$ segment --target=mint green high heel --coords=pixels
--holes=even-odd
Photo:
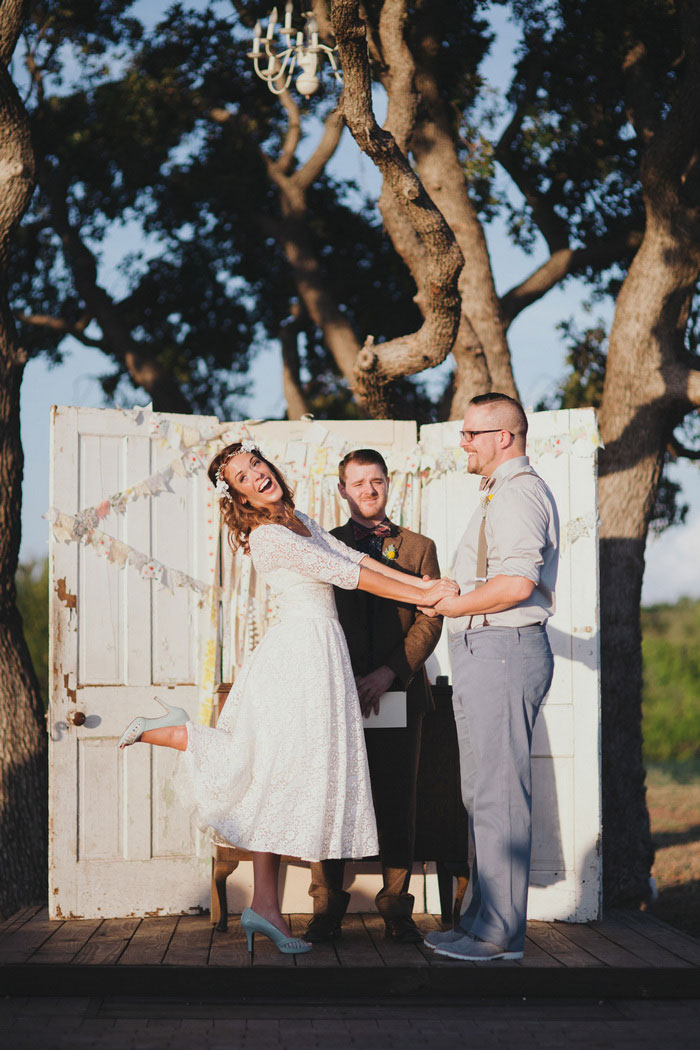
[[[118,746],[122,749],[137,742],[145,731],[160,728],[183,725],[190,721],[189,716],[185,710],[179,707],[168,705],[157,696],[153,698],[166,710],[167,714],[158,718],[148,718],[141,716],[137,717],[129,724],[120,738]]]
[[[246,935],[249,953],[252,953],[255,933],[260,933],[272,940],[280,952],[284,954],[299,954],[309,952],[312,948],[312,944],[302,939],[296,938],[289,938],[272,924],[248,907],[244,911],[241,916],[241,926]]]

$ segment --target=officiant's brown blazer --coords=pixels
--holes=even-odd
[[[417,610],[415,606],[373,596],[363,591],[334,588],[339,617],[347,641],[354,675],[365,675],[383,665],[390,667],[396,675],[395,689],[406,689],[409,716],[433,710],[433,698],[423,665],[438,643],[442,627],[442,616],[430,617]],[[435,543],[426,537],[392,523],[391,534],[383,540],[383,560],[385,564],[419,578],[425,575],[438,579],[440,574]],[[354,549],[359,549],[349,520],[345,525],[332,529],[332,534]]]

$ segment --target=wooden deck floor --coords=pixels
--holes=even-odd
[[[0,926],[0,994],[94,995],[99,994],[215,994],[266,996],[362,997],[384,995],[522,995],[675,998],[700,998],[700,942],[644,913],[612,911],[603,922],[586,925],[530,922],[523,961],[476,964],[449,960],[420,945],[397,945],[383,938],[383,922],[377,914],[349,915],[343,923],[343,937],[333,944],[316,945],[310,954],[283,957],[266,938],[256,936],[254,958],[249,958],[239,916],[230,916],[228,933],[215,932],[207,916],[186,916],[50,921],[46,909],[26,908]],[[422,932],[442,928],[435,916],[415,916]],[[288,916],[294,934],[302,934],[309,915]]]

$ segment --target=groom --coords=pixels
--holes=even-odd
[[[415,608],[361,592],[334,589],[340,622],[345,632],[366,728],[379,710],[383,693],[391,689],[407,691],[407,727],[368,729],[365,736],[379,839],[383,886],[375,901],[386,926],[386,936],[400,943],[419,943],[423,938],[412,919],[414,897],[408,893],[414,851],[417,779],[423,714],[434,707],[424,663],[437,644],[441,631],[441,617],[428,617]],[[349,505],[350,521],[331,532],[345,543],[398,570],[418,577],[440,578],[435,545],[430,539],[391,523],[386,516],[389,483],[387,466],[381,454],[371,448],[350,452],[339,464],[339,492]],[[315,943],[338,937],[350,895],[343,890],[344,860],[328,860],[312,864],[310,893],[314,901],[314,915],[306,929],[305,938]]]

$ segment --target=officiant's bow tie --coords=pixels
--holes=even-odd
[[[365,526],[351,519],[353,533],[355,540],[359,542],[367,539],[370,537],[383,537],[391,535],[391,524],[386,516],[383,521],[376,525],[372,526]]]

